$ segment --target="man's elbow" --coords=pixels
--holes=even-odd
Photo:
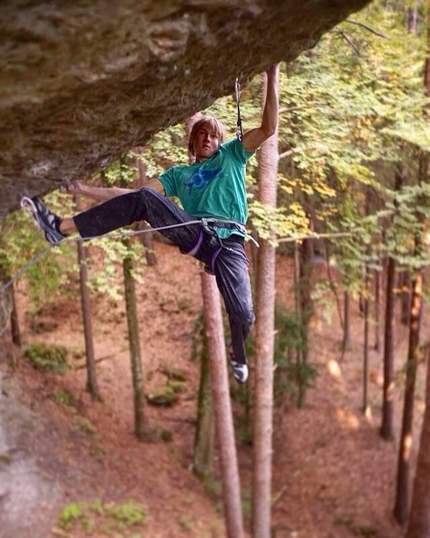
[[[276,131],[277,125],[278,124],[274,123],[264,126],[263,127],[263,131],[266,139],[269,138],[274,135]]]

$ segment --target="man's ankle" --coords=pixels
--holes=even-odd
[[[75,224],[73,220],[73,218],[63,218],[59,217],[59,220],[58,229],[62,234],[67,235],[77,231],[76,225]]]

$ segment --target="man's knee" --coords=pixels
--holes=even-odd
[[[230,320],[236,323],[241,325],[245,330],[249,330],[253,324],[255,320],[255,316],[251,305],[240,305],[240,308],[235,308],[230,314]]]

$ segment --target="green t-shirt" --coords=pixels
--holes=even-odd
[[[163,185],[166,196],[174,196],[178,197],[185,211],[198,218],[208,217],[231,220],[245,224],[248,216],[245,182],[245,173],[246,161],[254,153],[245,151],[242,144],[236,137],[221,144],[217,151],[209,158],[203,161],[186,166],[174,166],[161,174],[159,178]],[[218,235],[223,238],[227,237],[232,233],[239,233],[229,229],[217,228]]]

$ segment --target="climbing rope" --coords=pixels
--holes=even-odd
[[[68,242],[87,241],[103,237],[114,238],[124,238],[145,233],[170,229],[190,225],[199,224],[206,228],[211,225],[215,225],[220,220],[208,218],[206,219],[201,219],[154,228],[147,228],[140,230],[116,232],[109,233],[102,236],[96,236],[84,238],[77,236],[71,237],[67,237],[61,241],[61,244]],[[26,272],[46,254],[57,245],[50,244],[40,252],[30,259],[29,262],[12,275],[9,279],[0,286],[0,293],[2,293]],[[345,237],[352,236],[353,232],[335,232],[331,233],[327,233],[307,235],[303,234],[277,239],[277,243],[290,242],[294,242],[301,241],[305,239],[319,239]],[[258,244],[252,236],[247,233],[247,236],[258,246]],[[232,224],[238,224],[234,221],[230,221],[226,220],[225,223]]]
[[[82,238],[78,236],[73,236],[64,238],[61,243],[84,241],[103,238],[124,238],[145,233],[164,230],[197,224],[201,225],[205,229],[210,231],[211,227],[221,225],[240,225],[236,221],[230,220],[222,220],[214,218],[203,218],[186,222],[152,228],[147,228],[139,230],[115,232],[108,233],[102,236],[95,236]],[[0,293],[2,293],[27,271],[55,246],[54,244],[50,244],[32,258],[31,258],[29,262],[16,272],[0,286]],[[251,237],[244,229],[243,233],[250,237]]]
[[[237,107],[237,126],[238,128],[237,137],[241,143],[243,140],[243,131],[241,114],[240,109],[240,85],[239,80],[236,76],[235,83],[235,99]]]

